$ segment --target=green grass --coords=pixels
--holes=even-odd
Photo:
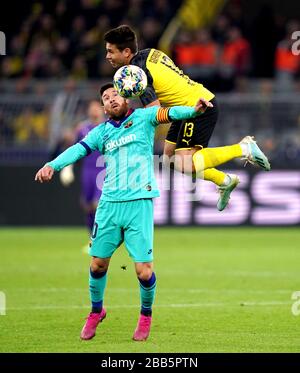
[[[155,268],[158,284],[151,334],[147,342],[138,343],[131,340],[139,312],[139,298],[138,285],[132,264],[123,245],[116,253],[111,262],[105,299],[108,314],[106,319],[98,328],[96,337],[90,341],[80,341],[79,335],[89,310],[88,277],[89,256],[80,250],[87,242],[85,229],[0,229],[0,290],[6,293],[7,308],[6,315],[0,317],[0,352],[295,352],[300,350],[299,317],[294,316],[291,311],[293,291],[300,291],[300,229],[208,228],[155,229]],[[127,270],[122,270],[121,265],[127,265]]]

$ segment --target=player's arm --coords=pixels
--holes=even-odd
[[[147,108],[150,107],[156,106],[160,106],[160,103],[157,97],[154,89],[153,86],[149,85],[148,85],[144,93],[140,96],[140,100],[143,106]]]
[[[62,169],[59,175],[60,180],[63,186],[67,187],[74,182],[75,178],[74,170],[74,166],[75,165],[71,164]],[[76,125],[74,130],[70,131],[69,129],[65,134],[66,138],[67,141],[68,139],[68,146],[73,145],[81,140],[82,138],[81,129],[82,131],[82,124],[81,122]]]
[[[157,98],[155,101],[153,101],[150,103],[146,105],[145,104],[145,108],[156,106],[160,106],[160,102]]]
[[[140,100],[143,106],[146,108],[154,106],[160,106],[160,102],[156,94],[155,90],[153,86],[153,80],[152,76],[147,68],[143,68],[144,71],[147,77],[148,84],[144,92],[140,97]]]
[[[35,181],[43,182],[47,182],[51,180],[55,171],[59,171],[65,167],[76,162],[77,161],[88,154],[87,150],[81,143],[77,143],[67,149],[56,158],[52,161],[45,164],[37,173],[35,177]]]
[[[41,182],[47,182],[51,180],[55,171],[59,171],[65,167],[69,165],[74,163],[85,156],[89,155],[93,151],[97,149],[101,145],[102,141],[99,135],[98,127],[89,132],[87,136],[81,141],[72,146],[67,149],[56,158],[52,161],[45,164],[45,166],[38,171],[35,177],[35,180]]]
[[[159,107],[153,108],[152,115],[153,120],[154,118],[154,124],[159,124],[168,123],[172,121],[183,120],[197,117],[198,116],[205,112],[208,107],[213,107],[213,104],[210,102],[201,98],[200,98],[194,107],[186,106],[176,106],[169,108]]]

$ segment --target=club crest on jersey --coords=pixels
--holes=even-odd
[[[125,129],[126,127],[126,129],[131,127],[133,125],[133,121],[130,121],[127,123],[126,124],[124,127]]]
[[[122,137],[116,140],[111,140],[107,143],[105,145],[105,151],[112,151],[112,150],[127,144],[136,140],[136,136],[135,134],[131,134],[127,136],[122,136]]]

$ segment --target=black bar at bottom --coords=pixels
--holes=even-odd
[[[234,353],[230,354],[224,353],[219,354],[215,353],[151,353],[147,354],[141,353],[111,353],[113,354],[99,353],[32,353],[2,353],[0,356],[0,368],[24,368],[28,367],[35,368],[71,367],[80,368],[119,368],[131,371],[148,368],[188,368],[192,369],[199,368],[236,368],[261,368],[274,367],[279,368],[296,367],[300,367],[300,354],[282,353],[275,354],[267,353],[262,353],[258,354],[254,353]]]

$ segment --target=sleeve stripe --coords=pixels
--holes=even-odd
[[[170,108],[159,108],[157,112],[156,118],[159,123],[168,123],[170,122],[169,115],[168,116]]]
[[[91,154],[92,152],[91,148],[83,141],[78,142],[86,149],[87,153],[87,155]]]

